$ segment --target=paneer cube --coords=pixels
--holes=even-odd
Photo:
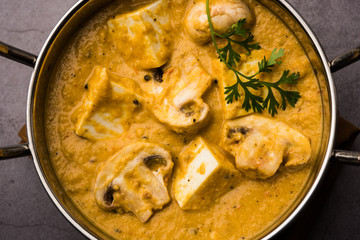
[[[127,78],[114,77],[110,78],[109,74],[105,68],[97,66],[94,69],[86,84],[86,92],[82,104],[79,110],[80,114],[77,120],[75,131],[77,135],[81,136],[90,140],[100,140],[109,138],[120,137],[129,127],[128,122],[132,119],[135,112],[141,109],[142,98],[136,82],[131,79]]]
[[[234,99],[232,103],[227,103],[226,99],[225,88],[235,84],[237,80],[235,73],[231,70],[224,64],[217,59],[212,61],[212,72],[213,78],[217,78],[219,82],[220,92],[220,98],[222,106],[224,110],[224,115],[225,119],[233,119],[238,117],[247,115],[253,113],[253,110],[246,111],[242,106],[244,101],[244,90],[239,86],[238,90],[240,94],[240,98],[236,101]],[[268,58],[272,52],[261,49],[262,50],[253,51],[249,56],[245,54],[241,54],[241,58],[240,63],[238,67],[238,71],[248,76],[255,74],[258,70],[258,64],[262,59],[264,55]],[[264,97],[264,90],[262,89],[257,90],[249,89],[253,94]],[[261,80],[264,81],[271,82],[271,78],[269,74],[260,74]],[[248,81],[247,79],[241,78],[242,81]]]
[[[202,137],[198,137],[179,155],[180,167],[176,173],[176,177],[173,185],[175,198],[177,201],[181,209],[199,209],[207,207],[218,198],[235,187],[241,179],[239,172],[235,168],[233,164],[228,160],[228,156],[224,155],[219,149],[205,141]]]
[[[145,69],[150,69],[159,67],[163,65],[168,61],[170,54],[170,35],[169,31],[171,27],[170,24],[170,15],[168,8],[167,0],[159,0],[148,6],[127,14],[118,15],[114,19],[110,19],[107,23],[110,37],[109,40],[114,43],[117,49],[125,60],[134,66]]]

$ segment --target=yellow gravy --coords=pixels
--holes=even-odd
[[[321,104],[320,93],[314,73],[308,60],[300,44],[284,23],[265,7],[255,0],[245,0],[253,14],[255,21],[250,30],[262,47],[261,51],[271,51],[275,48],[285,48],[285,54],[282,58],[282,65],[276,67],[271,76],[277,76],[285,69],[300,73],[300,78],[295,88],[302,95],[294,108],[289,107],[284,111],[280,110],[275,119],[286,123],[310,139],[312,151],[310,163],[300,170],[292,171],[285,168],[268,179],[251,179],[244,176],[240,184],[234,187],[208,207],[198,210],[181,210],[174,198],[172,186],[173,178],[169,180],[168,189],[171,200],[161,210],[157,210],[147,222],[143,223],[131,213],[117,213],[101,209],[95,201],[94,192],[94,185],[98,169],[115,153],[126,146],[137,141],[145,141],[161,144],[171,153],[174,164],[173,173],[178,168],[178,154],[198,135],[215,145],[219,145],[221,131],[224,121],[223,107],[220,102],[221,94],[219,83],[214,80],[202,98],[210,107],[210,121],[196,134],[178,134],[160,122],[148,109],[144,108],[128,121],[128,131],[120,137],[95,141],[80,137],[75,132],[79,112],[86,90],[84,86],[96,66],[106,67],[110,73],[133,79],[145,89],[150,82],[143,80],[148,71],[130,65],[107,39],[106,23],[111,18],[119,14],[129,12],[137,8],[135,3],[115,2],[102,10],[86,22],[82,28],[71,39],[60,57],[52,77],[48,91],[46,113],[46,136],[52,163],[59,179],[68,195],[82,212],[101,229],[113,238],[124,239],[251,239],[268,227],[284,213],[295,200],[308,179],[319,148],[321,133]],[[171,37],[172,54],[166,66],[179,65],[185,54],[194,53],[211,76],[217,75],[211,63],[217,59],[213,44],[197,44],[190,40],[185,32],[182,22],[186,13],[195,2],[186,0],[170,0],[171,27],[168,32]],[[263,116],[272,118],[265,110]],[[251,56],[246,56],[247,60],[251,61]]]

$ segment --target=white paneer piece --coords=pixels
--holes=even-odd
[[[98,66],[96,66],[90,76],[85,85],[87,89],[80,108],[80,113],[77,120],[75,132],[79,136],[92,140],[99,140],[117,137],[119,137],[126,132],[129,127],[128,121],[131,121],[135,113],[140,110],[142,101],[141,92],[136,82],[128,78],[114,77],[110,78],[109,74],[106,69]]]
[[[130,13],[119,15],[108,21],[109,40],[113,42],[120,53],[125,60],[136,67],[144,69],[150,69],[159,67],[165,64],[168,60],[171,52],[170,47],[170,39],[171,37],[169,32],[171,27],[168,0],[159,0],[147,6]]]
[[[213,26],[215,31],[220,34],[226,33],[232,25],[237,23],[241,19],[246,18],[247,23],[251,24],[253,20],[253,17],[251,12],[247,5],[241,0],[218,0],[210,4],[210,14]],[[184,21],[185,28],[188,35],[193,41],[197,43],[202,44],[209,42],[211,38],[207,16],[206,12],[206,8],[205,1],[199,1],[193,5],[187,14]]]
[[[309,139],[299,132],[281,121],[275,119],[271,119],[253,114],[248,116],[229,121],[227,121],[223,127],[220,145],[222,148],[232,154],[235,158],[236,164],[236,168],[248,176],[254,178],[260,178],[264,179],[273,176],[282,163],[285,167],[298,168],[304,166],[310,160],[311,154],[311,147]]]
[[[145,222],[150,218],[153,213],[153,209],[162,209],[163,206],[170,201],[167,188],[167,183],[172,171],[173,164],[170,153],[163,148],[155,144],[149,143],[138,142],[124,148],[117,153],[100,168],[97,175],[94,190],[96,200],[99,206],[105,210],[116,211],[119,213],[126,212],[131,212],[137,216],[141,222]]]
[[[232,159],[225,155],[220,150],[206,142],[202,137],[197,137],[179,156],[180,167],[176,173],[173,187],[175,198],[181,209],[199,209],[207,207],[213,203],[218,198],[235,187],[241,179],[239,173],[228,159]]]
[[[231,119],[247,115],[253,113],[253,109],[249,109],[247,112],[242,106],[244,101],[244,90],[239,86],[238,90],[240,94],[240,98],[236,101],[234,98],[232,103],[228,103],[226,99],[225,88],[232,85],[236,83],[237,80],[234,72],[227,68],[228,67],[217,59],[212,61],[212,76],[217,79],[218,79],[220,91],[220,98],[222,106],[224,110],[224,115],[225,119]],[[241,54],[241,59],[238,67],[238,71],[248,76],[255,74],[258,70],[258,64],[263,58],[265,56],[269,57],[272,52],[263,49],[259,49],[261,50],[252,51],[251,55]],[[260,96],[265,97],[266,89],[253,90],[251,89],[249,90],[254,94]],[[261,74],[260,76],[262,81],[266,81],[271,82],[272,80],[270,74]],[[241,81],[248,81],[242,78]]]
[[[169,68],[163,75],[163,81],[161,84],[164,86],[160,93],[155,96],[155,99],[152,105],[152,111],[159,121],[163,123],[178,133],[194,133],[206,124],[209,119],[209,106],[203,101],[202,96],[211,85],[212,78],[202,66],[198,59],[193,55],[191,54],[184,59],[181,66]]]

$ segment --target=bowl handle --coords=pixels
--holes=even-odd
[[[13,60],[31,67],[34,67],[37,59],[37,56],[9,45],[0,41],[0,55],[9,59]],[[32,155],[31,154],[29,147],[30,146],[26,143],[22,144],[14,145],[10,146],[0,147],[0,160],[4,160],[14,158],[15,158]]]
[[[336,148],[333,152],[331,161],[332,160],[335,162],[337,162],[349,165],[360,165],[360,153],[358,152],[342,150],[336,150]]]
[[[29,147],[27,143],[23,143],[25,144],[21,144],[10,146],[4,147],[0,147],[0,160],[4,160],[14,158],[22,157],[31,155],[31,153]]]
[[[0,55],[9,59],[13,60],[31,67],[34,67],[37,59],[37,56],[33,54],[27,52],[14,47],[0,41]]]
[[[335,72],[359,60],[360,60],[360,46],[358,47],[353,49],[347,52],[346,53],[336,57],[331,61],[329,63],[330,68],[331,72]]]
[[[360,46],[358,47],[353,49],[347,52],[346,53],[336,57],[331,61],[329,63],[330,68],[331,72],[335,72],[359,60],[360,60]],[[349,151],[343,150],[337,150],[335,149],[332,154],[332,158],[330,159],[336,162],[352,165],[360,165],[360,152]]]

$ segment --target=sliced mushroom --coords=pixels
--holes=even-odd
[[[244,2],[240,0],[226,0],[224,1],[217,1],[213,4],[210,5],[210,13],[211,19],[214,29],[217,33],[222,34],[228,31],[232,25],[236,23],[241,19],[245,18],[247,19],[247,23],[251,23],[253,18],[250,10]],[[202,44],[209,42],[211,39],[210,31],[206,11],[206,6],[204,1],[199,1],[190,9],[184,21],[185,28],[187,33],[192,40],[197,43]]]
[[[252,115],[229,121],[227,121],[223,128],[220,146],[234,156],[236,160],[236,168],[248,176],[254,178],[260,178],[264,179],[270,177],[275,174],[282,162],[287,167],[298,168],[304,165],[310,160],[311,154],[311,148],[309,140],[298,131],[290,127],[286,124],[275,119],[270,119],[256,115]]]
[[[124,148],[117,153],[108,161],[104,165],[98,172],[95,184],[95,197],[97,202],[100,207],[106,210],[111,210],[119,212],[131,212],[137,216],[141,222],[146,222],[151,216],[154,209],[161,209],[170,200],[167,189],[167,183],[172,171],[173,164],[170,153],[160,146],[150,143],[144,143],[140,142],[128,146]]]
[[[115,45],[117,50],[127,62],[137,67],[145,69],[150,69],[159,67],[165,64],[168,60],[171,52],[170,47],[171,37],[169,32],[171,27],[170,22],[170,14],[168,10],[168,0],[159,0],[150,5],[131,13],[119,15],[114,18],[109,20],[107,24],[109,32],[109,41]]]
[[[211,85],[212,78],[204,69],[194,55],[189,55],[182,64],[181,68],[173,67],[166,71],[163,76],[163,90],[155,97],[155,101],[152,105],[152,110],[157,119],[179,133],[193,133],[195,132],[206,124],[208,119],[209,106],[201,98],[204,93]]]

